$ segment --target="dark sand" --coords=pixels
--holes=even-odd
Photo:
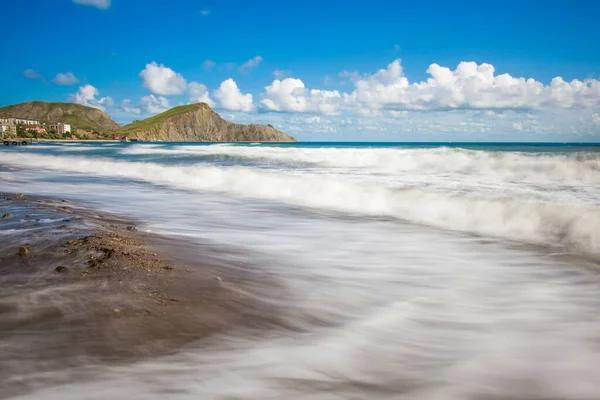
[[[181,240],[144,233],[137,230],[135,222],[74,207],[67,201],[6,194],[0,196],[0,344],[0,398],[28,391],[40,385],[39,376],[45,373],[80,366],[127,363],[150,357],[170,354],[190,345],[199,346],[207,345],[215,333],[244,329],[250,332],[260,332],[277,325],[277,308],[259,296],[260,291],[277,291],[277,283],[258,268],[227,263],[206,255],[207,248]]]

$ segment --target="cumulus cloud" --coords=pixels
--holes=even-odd
[[[209,15],[210,14],[210,10],[205,8],[200,11],[201,15],[205,17]]]
[[[209,94],[208,89],[204,84],[196,82],[191,82],[188,86],[189,94],[190,98],[190,102],[195,103],[202,102],[207,103],[210,107],[214,107],[214,101],[210,98]]]
[[[274,80],[270,86],[265,87],[266,92],[264,92],[260,105],[267,110],[274,111],[297,112],[313,112],[327,114],[334,114],[338,112],[341,104],[342,96],[338,91],[316,90],[308,90],[301,79],[288,78],[283,80]]]
[[[152,94],[142,97],[140,100],[140,105],[146,113],[152,114],[156,114],[161,113],[169,109],[170,105],[169,101],[166,97],[160,96],[157,97]]]
[[[512,124],[512,126],[515,131],[522,132],[524,128],[523,123],[519,122],[516,122]]]
[[[147,64],[144,70],[140,74],[144,86],[154,94],[165,96],[175,95],[179,95],[183,93],[187,90],[187,83],[181,74],[177,73],[170,68],[166,67],[162,64],[158,65],[155,61],[151,63]]]
[[[600,125],[600,114],[598,113],[593,113],[591,117],[593,123],[596,124]]]
[[[141,98],[138,104],[133,103],[130,99],[124,99],[120,105],[120,109],[126,113],[138,115],[143,114],[157,114],[166,111],[171,108],[170,102],[166,97],[162,96],[157,96],[150,94]]]
[[[208,104],[212,107],[215,105],[214,101],[210,98],[208,88],[204,84],[192,81],[188,83],[182,75],[163,65],[153,62],[147,65],[140,75],[144,86],[151,91],[153,95],[143,97],[139,105],[149,113],[155,113],[165,111],[168,107],[169,101],[163,96],[180,95],[185,93],[189,93],[189,101],[194,103],[199,102],[204,102]],[[206,69],[210,69],[216,65],[212,60],[206,60],[203,65]],[[228,100],[233,101],[231,98],[226,96]]]
[[[410,82],[404,74],[400,60],[396,60],[374,74],[362,76],[356,73],[345,72],[342,76],[349,79],[354,83],[354,90],[349,93],[341,93],[337,91],[307,90],[301,80],[292,78],[281,80],[276,79],[265,91],[261,105],[268,110],[277,111],[334,113],[340,110],[349,110],[361,115],[378,115],[379,110],[411,110],[420,111],[468,109],[479,110],[534,110],[588,108],[600,104],[600,81],[593,79],[565,81],[560,77],[556,77],[547,85],[533,79],[516,78],[506,74],[496,75],[494,67],[487,63],[462,62],[453,70],[432,63],[426,71],[431,77],[425,81]]]
[[[404,75],[399,59],[395,61],[371,76],[355,81],[355,91],[347,96],[347,102],[375,108],[398,108],[412,110],[475,109],[527,109],[538,110],[552,108],[591,107],[600,101],[600,81],[592,79],[581,81],[576,79],[567,83],[560,77],[554,78],[548,86],[531,78],[516,78],[507,74],[495,75],[495,69],[491,64],[470,62],[460,62],[454,71],[434,63],[430,65],[427,72],[431,77],[425,81],[411,83]]]
[[[241,72],[247,72],[252,69],[258,67],[259,65],[263,60],[264,59],[260,56],[256,56],[242,64],[238,69]]]
[[[134,105],[130,99],[124,99],[121,104],[121,108],[124,112],[138,115],[142,113],[141,107]]]
[[[111,97],[103,97],[99,98],[99,93],[98,89],[93,86],[89,84],[85,85],[80,87],[78,92],[68,96],[69,101],[71,102],[100,109],[104,111],[107,107],[111,107],[115,104]]]
[[[30,69],[27,69],[23,71],[23,74],[25,78],[35,80],[44,80],[43,76],[41,74],[34,70]]]
[[[79,79],[71,72],[67,72],[65,73],[60,73],[56,75],[56,76],[53,80],[54,83],[60,85],[73,85],[79,82]]]
[[[111,4],[111,0],[73,0],[73,2],[79,4],[92,6],[101,9],[107,9],[109,8]]]
[[[248,112],[254,109],[252,94],[242,94],[235,81],[231,78],[222,82],[219,88],[214,92],[214,96],[219,102],[219,106],[225,109],[233,111],[243,111]]]

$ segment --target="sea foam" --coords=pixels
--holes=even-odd
[[[448,230],[497,237],[529,243],[564,247],[596,256],[600,256],[600,209],[596,206],[564,203],[558,195],[556,201],[541,201],[533,197],[513,197],[497,191],[464,192],[406,185],[398,182],[394,185],[386,185],[360,180],[349,179],[333,174],[314,174],[246,167],[221,167],[204,164],[190,165],[167,165],[150,162],[119,161],[106,158],[17,154],[4,154],[3,162],[24,167],[43,168],[109,177],[125,178],[192,191],[211,191],[235,196],[280,202],[290,205],[359,215],[392,217],[411,222]],[[500,170],[498,163],[506,164],[505,173],[516,175],[520,169],[507,167],[515,160],[522,162],[521,172],[526,168],[542,177],[559,181],[570,180],[593,184],[599,178],[593,173],[598,162],[595,158],[556,156],[555,175],[548,169],[543,155],[537,166],[533,157],[499,155],[476,155],[488,161],[480,161],[488,171]],[[424,167],[441,169],[441,163],[435,164],[419,161]],[[462,158],[471,153],[455,152]],[[454,152],[447,150],[441,150],[449,154]],[[418,159],[411,154],[411,159]]]

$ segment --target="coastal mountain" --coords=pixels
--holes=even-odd
[[[163,113],[140,121],[136,121],[117,130],[118,134],[144,140],[154,139],[168,141],[204,141],[219,142],[252,141],[295,142],[295,139],[269,125],[251,124],[246,125],[233,123],[223,119],[205,103],[198,103],[173,108]]]
[[[4,107],[0,108],[0,117],[11,117],[35,120],[46,123],[59,122],[70,124],[76,129],[104,131],[117,129],[120,126],[107,114],[99,109],[72,103],[33,101]]]

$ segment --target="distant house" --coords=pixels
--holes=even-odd
[[[53,130],[57,133],[61,135],[70,134],[71,132],[71,125],[69,124],[57,123],[54,123],[46,125],[46,129],[49,131]]]
[[[44,126],[36,125],[26,125],[22,127],[28,131],[34,131],[38,133],[46,133],[46,128],[42,127]]]
[[[118,133],[114,133],[113,136],[113,140],[120,140],[120,137]]]

